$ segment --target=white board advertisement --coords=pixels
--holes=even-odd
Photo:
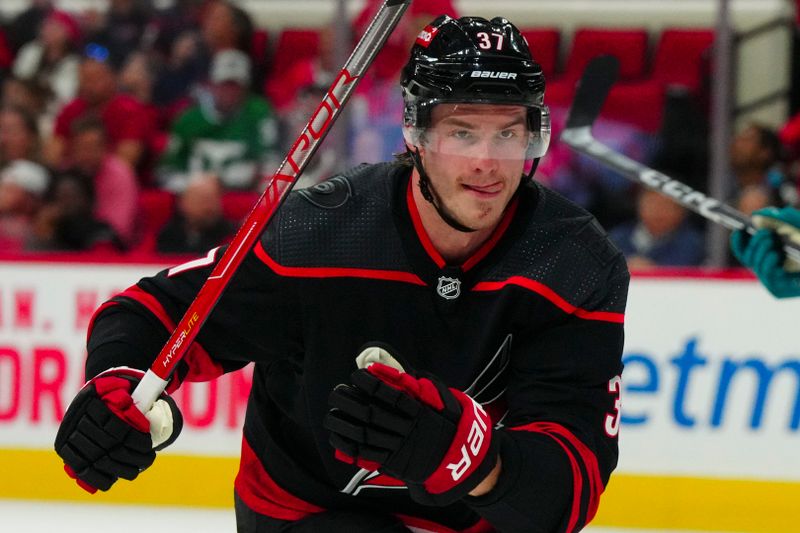
[[[639,490],[632,480],[651,486],[659,480],[680,479],[759,481],[786,483],[796,494],[800,485],[800,346],[800,300],[775,301],[755,280],[741,277],[701,276],[658,277],[649,275],[632,279],[626,316],[620,462],[607,501],[598,518],[602,524],[715,529],[719,517],[694,518],[683,522],[658,518],[669,501],[652,508],[652,520],[629,521],[628,502]],[[95,308],[106,299],[166,265],[93,264],[0,262],[0,452],[50,451],[62,413],[83,382],[86,327]],[[181,437],[166,453],[229,461],[238,456],[241,443],[241,429],[251,376],[249,368],[207,384],[185,384],[176,395],[187,422]],[[789,518],[785,522],[763,522],[742,531],[791,531]],[[737,505],[731,498],[747,501],[753,488],[749,484],[720,504],[722,510]],[[0,497],[14,497],[14,484],[0,490]],[[701,484],[685,490],[701,491]]]

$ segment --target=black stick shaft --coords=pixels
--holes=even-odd
[[[751,234],[757,230],[749,216],[729,205],[706,195],[671,177],[630,158],[595,139],[592,134],[592,126],[598,116],[616,78],[618,67],[615,59],[603,56],[589,63],[579,83],[565,128],[559,138],[574,150],[586,155],[635,182],[666,195],[681,205],[711,221],[731,230],[744,230]],[[800,264],[800,246],[784,238],[784,250],[788,257]]]

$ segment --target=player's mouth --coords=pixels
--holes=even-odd
[[[487,184],[462,184],[463,187],[472,194],[484,199],[494,198],[502,192],[503,188],[503,181],[498,181]]]

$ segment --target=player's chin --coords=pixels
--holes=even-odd
[[[502,217],[503,210],[501,206],[493,207],[482,205],[463,211],[460,222],[464,225],[474,230],[478,230],[491,229],[497,225]]]
[[[488,198],[477,198],[472,194],[467,192],[457,200],[460,200],[449,205],[451,214],[463,225],[476,230],[491,229],[499,223],[510,199],[506,194],[498,194]]]

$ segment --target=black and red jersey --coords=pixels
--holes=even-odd
[[[577,531],[594,515],[601,494],[617,461],[618,398],[623,340],[623,322],[629,277],[624,260],[591,215],[538,183],[522,186],[490,240],[462,265],[448,265],[435,250],[423,229],[411,191],[411,168],[393,163],[361,166],[309,189],[292,193],[229,284],[187,356],[179,363],[173,385],[185,380],[209,380],[254,361],[253,384],[246,415],[241,463],[235,489],[244,503],[260,514],[291,521],[325,509],[368,509],[396,514],[409,526],[432,531]],[[355,357],[366,343],[385,343],[408,372],[433,373],[449,386],[468,392],[493,414],[503,467],[498,484],[489,494],[442,508],[422,506],[411,500],[401,482],[336,460],[323,425],[329,392],[356,369]],[[88,376],[119,364],[147,369],[222,253],[215,249],[208,256],[146,278],[105,304],[96,315],[89,338]]]

